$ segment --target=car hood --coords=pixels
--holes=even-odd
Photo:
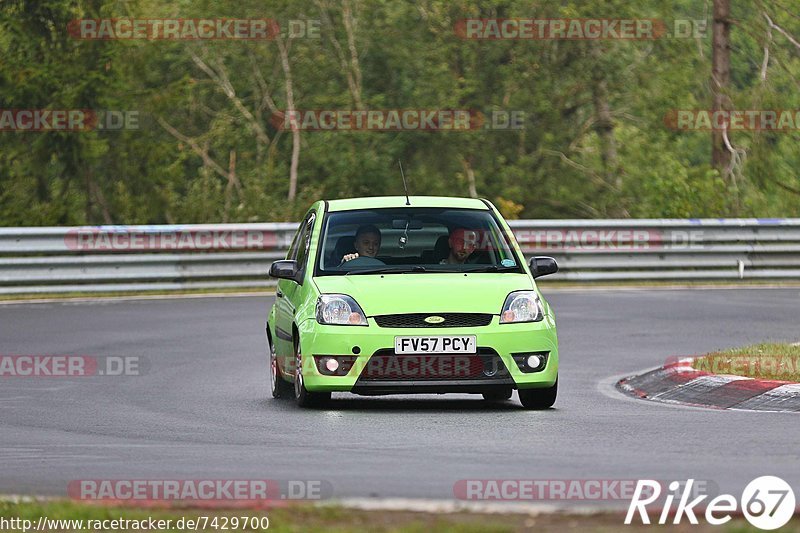
[[[367,316],[390,314],[459,312],[499,314],[507,293],[518,290],[529,290],[533,288],[532,279],[525,274],[497,273],[458,274],[454,273],[407,273],[403,274],[335,276],[324,276],[313,278],[321,293],[344,293],[354,298]]]

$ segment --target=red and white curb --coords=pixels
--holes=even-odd
[[[657,402],[721,409],[787,412],[800,412],[800,384],[785,381],[757,379],[740,376],[712,374],[692,367],[693,358],[685,358],[645,373],[620,379],[616,385],[618,389],[632,396]]]

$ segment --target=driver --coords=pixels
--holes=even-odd
[[[478,232],[474,230],[459,227],[454,229],[449,235],[448,244],[450,248],[448,257],[442,260],[439,264],[464,264],[477,247],[478,241]]]
[[[374,258],[377,256],[381,243],[381,234],[379,229],[373,225],[362,225],[356,230],[354,246],[357,253],[345,254],[342,260],[342,263],[361,257],[367,257]]]

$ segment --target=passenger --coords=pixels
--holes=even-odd
[[[478,231],[462,228],[456,228],[450,232],[448,243],[450,249],[448,257],[442,260],[439,264],[464,264],[477,247],[478,241]]]
[[[345,254],[342,260],[343,263],[360,257],[367,257],[374,258],[377,256],[381,243],[381,234],[379,229],[373,225],[362,225],[356,230],[354,246],[357,253]]]

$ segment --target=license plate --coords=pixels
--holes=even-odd
[[[475,335],[466,335],[462,336],[409,336],[395,337],[395,354],[451,354],[456,353],[473,354],[477,352]]]

